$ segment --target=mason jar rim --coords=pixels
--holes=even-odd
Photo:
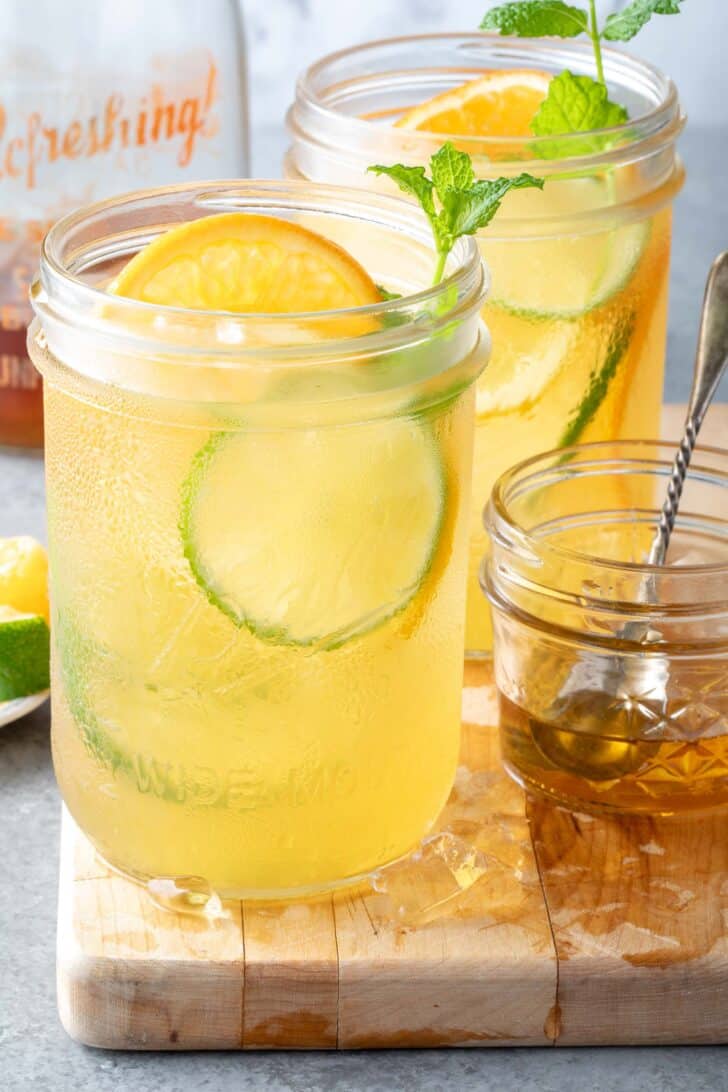
[[[497,613],[510,615],[532,631],[550,634],[550,638],[624,651],[629,647],[641,655],[659,653],[668,643],[679,656],[725,649],[728,620],[728,518],[692,512],[690,522],[678,515],[676,530],[715,538],[725,545],[725,560],[660,566],[619,560],[555,543],[537,529],[551,526],[557,530],[579,527],[579,518],[599,517],[608,525],[615,511],[630,516],[632,522],[656,530],[659,509],[622,506],[603,512],[597,507],[562,517],[557,514],[532,530],[513,511],[514,503],[562,481],[606,474],[650,474],[667,484],[676,448],[661,441],[626,440],[576,445],[532,457],[507,470],[497,481],[482,517],[492,548],[481,563],[480,585]],[[702,445],[690,466],[689,480],[724,490],[728,497],[728,451]],[[650,643],[628,636],[631,622],[639,623],[639,633],[651,632]],[[672,636],[665,638],[662,622],[669,623]]]
[[[296,103],[288,113],[287,124],[295,139],[299,136],[326,145],[319,129],[335,125],[335,134],[327,143],[332,146],[346,136],[351,147],[360,150],[374,133],[381,142],[382,127],[370,120],[342,113],[330,104],[331,97],[317,92],[316,83],[327,70],[344,60],[407,44],[438,43],[451,44],[455,48],[484,50],[493,57],[509,58],[519,62],[518,67],[542,67],[549,59],[563,69],[576,59],[586,71],[594,65],[591,43],[543,38],[525,40],[479,31],[468,32],[429,33],[380,39],[328,54],[307,68],[297,80]],[[602,50],[606,77],[629,76],[644,90],[649,88],[658,103],[640,115],[614,127],[560,135],[558,143],[577,148],[590,138],[604,136],[617,138],[620,144],[607,150],[564,156],[556,159],[536,154],[530,159],[510,159],[499,154],[497,164],[504,170],[516,163],[519,169],[544,174],[594,170],[634,159],[637,148],[644,154],[651,154],[674,142],[683,127],[684,120],[675,83],[654,66],[624,51],[608,47]],[[463,150],[481,149],[491,141],[500,148],[523,148],[524,136],[496,136],[448,134]],[[400,138],[405,134],[413,155],[421,160],[431,155],[435,133],[394,129]],[[527,139],[535,154],[555,138],[534,136]],[[377,78],[369,72],[365,79]]]
[[[681,564],[679,568],[639,562],[619,561],[556,544],[545,538],[536,538],[513,517],[510,506],[517,496],[529,491],[540,489],[561,477],[572,476],[575,467],[580,474],[603,474],[608,468],[629,467],[667,476],[671,469],[676,447],[664,441],[633,439],[578,444],[548,451],[523,460],[507,470],[496,481],[483,512],[483,522],[486,530],[503,544],[530,548],[536,554],[546,554],[563,560],[591,563],[608,570],[654,575],[669,573],[671,577],[720,574],[725,573],[728,580],[728,520],[724,520],[726,531],[726,561],[717,563]],[[688,474],[691,479],[708,479],[728,492],[728,450],[702,444],[691,463]],[[715,465],[709,466],[701,463],[700,459],[714,459]]]
[[[450,253],[447,273],[439,283],[398,298],[353,308],[300,312],[233,312],[164,306],[113,295],[83,279],[82,274],[96,264],[116,258],[130,258],[139,248],[184,218],[173,215],[174,203],[188,197],[200,215],[244,209],[317,212],[351,218],[367,216],[380,227],[402,233],[430,249],[435,257],[431,231],[422,211],[402,198],[349,187],[304,181],[242,180],[237,179],[183,184],[139,190],[79,208],[58,220],[47,233],[41,247],[40,271],[31,285],[31,301],[38,317],[109,339],[139,353],[169,357],[199,356],[203,347],[206,363],[230,360],[243,364],[261,354],[261,344],[245,344],[250,331],[272,331],[283,326],[319,332],[326,323],[333,329],[353,318],[380,319],[376,331],[265,345],[265,359],[288,361],[368,356],[418,344],[479,310],[490,285],[489,273],[472,236],[459,239]],[[99,231],[113,216],[136,211],[148,218],[148,223],[98,238]],[[190,348],[189,336],[192,330],[210,335],[210,340]],[[158,216],[166,211],[172,220],[160,224]]]

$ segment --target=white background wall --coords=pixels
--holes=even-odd
[[[293,95],[295,77],[305,66],[327,52],[370,39],[419,31],[475,29],[494,0],[242,0],[247,24],[253,122],[259,125],[278,124]],[[693,124],[714,124],[724,119],[728,105],[728,64],[724,58],[728,47],[728,0],[685,0],[680,16],[657,16],[628,47],[667,71],[675,80]],[[623,6],[622,0],[597,0],[602,16]]]

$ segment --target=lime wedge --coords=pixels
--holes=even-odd
[[[0,701],[6,701],[37,693],[49,687],[50,632],[45,619],[37,615],[25,614],[3,605],[0,609]]]
[[[393,421],[353,427],[226,433],[215,436],[198,452],[183,488],[180,528],[185,552],[195,578],[210,601],[233,620],[261,638],[274,643],[334,648],[377,626],[405,608],[419,590],[430,568],[443,521],[446,495],[445,476],[432,431],[427,423],[402,417]]]
[[[589,210],[607,206],[612,199],[605,191],[606,182],[593,179],[573,179],[547,183],[542,193],[529,193],[532,203],[530,212],[524,207],[524,216],[532,215],[534,203],[540,202],[539,216],[553,217],[555,223],[580,213],[586,217],[581,234],[570,234],[490,240],[486,232],[481,241],[481,249],[491,271],[493,287],[490,304],[532,318],[576,318],[605,304],[627,286],[644,252],[649,234],[649,222],[642,221],[600,232],[588,223]],[[516,192],[509,201],[508,215],[517,215],[519,196]]]

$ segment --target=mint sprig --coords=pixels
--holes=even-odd
[[[680,5],[684,0],[632,0],[622,12],[612,14],[608,16],[601,34],[602,38],[611,41],[629,41],[647,24],[653,15],[658,14],[666,15],[680,13]]]
[[[386,165],[371,165],[368,170],[378,175],[388,176],[406,193],[416,198],[430,222],[437,254],[437,259],[432,283],[437,284],[442,280],[447,258],[457,239],[464,235],[472,235],[491,222],[508,190],[519,188],[543,188],[544,181],[525,173],[511,178],[502,177],[492,180],[476,180],[470,156],[447,141],[430,159],[430,178],[424,166]]]
[[[629,41],[656,15],[679,14],[683,0],[631,0],[622,11],[609,15],[601,28],[597,20],[595,0],[589,0],[588,10],[557,0],[511,0],[488,11],[481,22],[481,29],[496,30],[503,35],[526,37],[548,36],[572,38],[584,33],[592,40],[597,80],[585,75],[575,75],[567,70],[551,80],[547,95],[531,123],[532,130],[538,137],[555,136],[613,127],[628,121],[628,113],[624,107],[609,100],[604,73],[601,41]],[[586,142],[546,142],[540,149],[546,158],[586,154],[608,148],[614,142],[611,138],[604,137]]]

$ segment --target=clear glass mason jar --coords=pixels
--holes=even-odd
[[[145,192],[86,208],[60,221],[47,236],[32,297],[37,317],[29,336],[30,351],[45,380],[47,489],[53,616],[53,751],[62,796],[82,829],[110,864],[137,877],[198,876],[222,894],[251,897],[306,893],[355,878],[407,852],[434,822],[449,792],[458,757],[465,581],[475,382],[490,345],[480,315],[487,277],[473,240],[457,244],[443,285],[428,289],[424,271],[435,261],[427,227],[414,207],[398,199],[343,188],[294,183],[211,184]],[[132,254],[173,224],[236,209],[303,223],[345,246],[375,278],[393,278],[403,298],[349,311],[245,315],[164,308],[108,295],[102,288]]]
[[[478,236],[494,282],[484,313],[495,345],[491,362],[478,385],[466,644],[471,653],[488,650],[492,641],[487,607],[478,587],[478,569],[486,544],[479,515],[496,476],[530,454],[578,442],[659,435],[666,330],[671,204],[684,179],[674,144],[684,122],[673,83],[649,65],[617,51],[605,50],[604,67],[612,98],[629,108],[630,123],[606,133],[580,134],[559,138],[558,159],[551,139],[457,134],[449,139],[472,155],[478,177],[531,173],[548,179],[543,192],[524,190],[508,195],[494,222]],[[410,107],[495,69],[536,69],[550,74],[563,70],[594,74],[591,44],[573,41],[523,40],[473,33],[424,35],[373,42],[325,57],[303,73],[287,120],[292,143],[284,165],[287,176],[349,184],[390,192],[393,182],[365,173],[369,164],[426,163],[445,137],[396,127],[397,119]]]
[[[584,445],[533,458],[505,473],[495,485],[484,519],[493,549],[483,566],[483,584],[493,608],[495,677],[498,689],[502,753],[507,770],[528,789],[550,796],[578,810],[625,811],[665,815],[728,805],[728,452],[704,447],[695,453],[665,567],[645,565],[675,450],[656,441]]]
[[[248,174],[248,142],[246,64],[240,0],[209,0],[205,3],[180,4],[177,0],[93,0],[34,0],[31,16],[26,0],[5,0],[0,28],[0,443],[36,447],[42,444],[42,384],[26,353],[26,329],[32,315],[27,295],[44,233],[57,218],[79,206],[136,188],[215,177],[239,177]]]

